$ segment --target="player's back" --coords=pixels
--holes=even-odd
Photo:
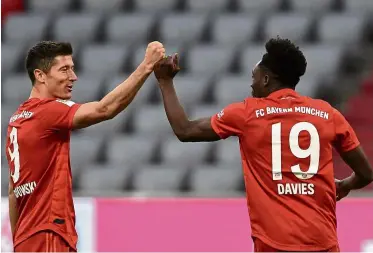
[[[72,199],[72,192],[71,173],[69,161],[69,152],[70,130],[62,125],[68,125],[68,116],[72,107],[52,99],[46,99],[42,100],[34,98],[28,100],[20,106],[10,119],[8,127],[6,147],[10,173],[19,214],[19,218],[16,227],[14,243],[16,245],[35,233],[42,230],[52,230],[59,234],[74,248],[76,247],[75,217]]]
[[[247,125],[244,133],[240,138],[240,144],[243,157],[243,163],[253,236],[258,238],[275,248],[285,250],[304,250],[308,251],[329,249],[337,244],[335,207],[336,207],[334,177],[332,158],[332,145],[338,141],[339,132],[345,131],[335,128],[342,116],[326,102],[301,96],[291,89],[285,89],[273,93],[267,98],[258,99],[250,98],[246,100],[248,114]],[[356,143],[348,145],[346,141],[341,148],[345,150],[355,147]]]

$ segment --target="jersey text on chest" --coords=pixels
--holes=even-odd
[[[36,187],[36,183],[34,180],[33,182],[29,182],[16,187],[15,186],[14,193],[17,199],[18,198],[27,195],[31,194],[34,190]]]
[[[26,111],[22,111],[21,113],[17,114],[14,115],[10,118],[9,123],[11,123],[17,120],[18,119],[22,118],[26,118],[27,119],[32,117],[33,113],[34,112]]]
[[[267,108],[255,110],[255,113],[257,118],[267,116],[265,115],[278,114],[297,113],[307,114],[310,115],[319,117],[325,119],[329,119],[329,113],[326,112],[321,110],[310,107],[293,107],[289,108],[269,107],[265,107]]]

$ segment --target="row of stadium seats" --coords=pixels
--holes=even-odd
[[[56,0],[52,1],[46,0],[28,0],[27,5],[30,11],[35,12],[56,12],[80,9],[87,11],[100,12],[115,12],[122,11],[130,7],[134,10],[140,12],[159,12],[183,10],[204,12],[213,11],[238,10],[244,12],[261,12],[278,11],[283,9],[306,12],[313,11],[317,12],[324,11],[329,11],[337,9],[343,9],[350,12],[368,12],[367,6],[373,9],[372,1],[368,0],[278,0],[202,0],[204,1],[196,0],[119,0],[81,0],[77,1],[71,0]]]
[[[240,48],[233,48],[228,46],[212,45],[197,45],[189,49],[185,49],[181,47],[169,46],[165,45],[168,54],[180,52],[181,67],[187,72],[191,72],[194,74],[202,74],[208,76],[212,74],[242,71],[244,73],[250,73],[252,69],[261,58],[265,51],[264,45],[250,45]],[[141,46],[134,50],[116,45],[106,45],[86,45],[76,56],[76,63],[79,70],[89,74],[104,75],[108,76],[112,74],[116,74],[125,72],[126,68],[132,71],[143,60],[146,46]],[[307,59],[307,74],[317,74],[321,75],[335,71],[337,69],[343,53],[343,47],[337,45],[318,44],[314,45],[305,45],[301,47]],[[7,61],[7,65],[3,67],[8,71],[15,71],[19,65],[20,59],[24,59],[23,50],[16,46],[12,45],[3,45],[3,60]]]
[[[264,17],[257,14],[227,14],[216,16],[211,16],[200,13],[186,13],[182,14],[170,13],[166,14],[160,18],[159,16],[142,13],[119,14],[107,17],[90,13],[69,13],[56,17],[46,14],[30,13],[26,14],[22,13],[9,17],[5,25],[4,32],[5,43],[12,44],[16,43],[21,44],[27,41],[27,45],[38,41],[47,36],[57,41],[69,41],[77,46],[95,41],[105,40],[110,43],[116,43],[122,45],[144,44],[150,36],[155,35],[162,42],[168,44],[185,44],[210,39],[215,43],[233,46],[257,40],[261,38],[265,40],[274,37],[279,34],[297,42],[305,42],[317,39],[324,43],[339,42],[355,42],[361,40],[364,30],[369,24],[368,16],[359,14],[342,13],[326,14],[320,17],[311,14],[293,13],[285,13],[271,14]]]
[[[246,91],[250,81],[251,70],[261,58],[264,52],[264,46],[248,46],[241,53],[229,47],[205,46],[200,45],[187,50],[181,51],[181,66],[183,71],[177,78],[177,86],[181,96],[188,96],[188,92],[193,100],[193,94],[202,94],[210,87],[218,101],[227,102],[232,102],[231,98],[235,98],[241,91]],[[132,54],[128,50],[118,47],[96,46],[87,46],[77,57],[76,62],[82,71],[78,72],[78,80],[74,87],[74,95],[79,100],[85,102],[96,99],[102,94],[111,90],[128,76],[128,74],[121,74],[127,62],[133,70],[141,62],[144,56],[145,48],[141,47]],[[302,93],[310,96],[314,95],[318,80],[327,74],[333,74],[340,66],[343,55],[343,47],[323,45],[303,46],[303,51],[307,58],[307,71],[299,86]],[[4,84],[2,88],[4,103],[18,103],[27,98],[31,85],[26,73],[18,74],[8,74],[18,65],[15,56],[3,51],[3,57],[13,59],[15,62],[8,61],[7,67],[9,72],[4,74]],[[144,96],[151,92],[150,85],[144,86]],[[236,86],[238,90],[228,92],[229,87]],[[153,75],[149,83],[155,83]],[[178,52],[178,50],[170,48],[172,52]],[[237,75],[238,70],[243,74]],[[194,100],[199,100],[198,95]]]
[[[189,168],[182,164],[143,165],[139,168],[124,165],[112,164],[104,165],[96,164],[94,165],[86,166],[79,176],[75,174],[74,181],[74,189],[77,191],[89,192],[89,194],[102,194],[106,191],[119,191],[129,190],[150,192],[155,191],[159,191],[176,192],[184,190],[199,192],[242,192],[243,188],[243,178],[240,166],[239,164],[213,165],[201,165]]]

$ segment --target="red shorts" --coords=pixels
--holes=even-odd
[[[287,252],[289,251],[285,251],[277,249],[276,249],[266,244],[259,239],[257,238],[253,238],[254,246],[254,252]],[[337,245],[327,250],[321,252],[340,252],[339,246]],[[306,251],[309,252],[311,251]],[[297,252],[299,252],[298,250]],[[321,251],[317,251],[319,252]]]
[[[71,248],[67,242],[58,234],[52,231],[41,231],[34,234],[30,237],[16,246],[14,249],[14,252],[77,252],[72,248]]]

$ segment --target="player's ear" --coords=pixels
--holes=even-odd
[[[267,86],[269,84],[270,76],[267,74],[265,74],[264,79],[264,86]]]
[[[44,72],[43,71],[39,69],[35,69],[34,72],[35,80],[36,80],[41,83],[44,83],[45,81],[46,76]]]

